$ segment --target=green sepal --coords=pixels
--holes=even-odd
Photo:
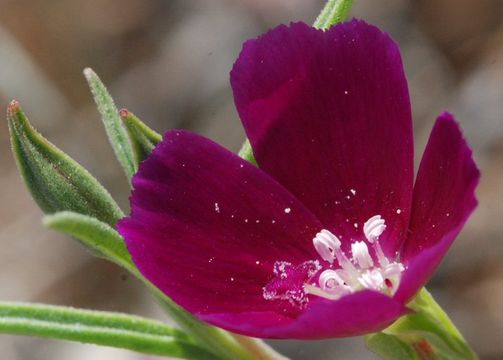
[[[90,173],[75,161],[47,140],[39,133],[32,126],[21,109],[17,101],[11,101],[7,111],[7,117],[13,154],[22,177],[36,202],[45,213],[53,213],[66,210],[94,217],[112,226],[122,217],[123,213],[109,193]]]
[[[250,143],[248,139],[246,139],[238,153],[238,155],[242,158],[255,165],[257,165],[257,163],[253,153],[253,150]]]
[[[401,340],[399,337],[381,332],[366,336],[365,340],[367,347],[380,356],[384,360],[401,360],[405,359],[416,360],[421,360],[412,346]]]
[[[95,255],[109,260],[133,272],[136,270],[129,253],[120,234],[113,228],[107,224],[100,221],[95,218],[73,212],[65,211],[45,216],[43,220],[44,225],[50,228],[69,235],[77,239],[86,247],[92,250]]]
[[[313,25],[316,28],[325,30],[336,24],[345,20],[353,4],[353,0],[328,0],[324,8],[315,21]]]
[[[132,143],[135,156],[136,166],[138,167],[139,163],[147,158],[158,143],[162,140],[162,136],[150,128],[131,112],[126,109],[122,109],[118,112],[125,125]]]
[[[336,24],[345,20],[352,6],[353,2],[352,0],[328,0],[325,6],[313,25],[314,28],[325,30]],[[257,165],[251,145],[248,139],[246,139],[237,155],[253,164]]]
[[[429,292],[424,287],[408,306],[413,312],[400,318],[390,326],[382,331],[387,337],[376,334],[367,335],[366,340],[369,349],[381,355],[385,359],[396,359],[385,355],[398,350],[398,347],[412,349],[419,359],[447,359],[474,360],[479,359],[461,334],[443,310],[435,301]],[[386,346],[382,345],[386,340]],[[397,349],[391,349],[394,345]]]
[[[139,317],[125,314],[85,310],[67,307],[22,303],[0,302],[0,333],[42,337],[115,347],[155,355],[175,357],[197,360],[210,359],[218,359],[216,356],[196,344],[193,339],[183,332],[160,322]]]
[[[130,140],[126,129],[119,115],[118,110],[111,96],[105,86],[95,72],[89,68],[85,68],[84,73],[100,114],[110,143],[111,144],[116,156],[124,171],[128,180],[130,180],[137,170],[137,165],[132,144]]]

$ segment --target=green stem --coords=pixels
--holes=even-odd
[[[143,278],[143,281],[147,286],[163,308],[180,326],[194,337],[199,344],[218,356],[220,359],[233,360],[252,360],[256,358],[248,350],[244,348],[232,338],[231,334],[225,331],[202,322],[189,313],[182,309],[147,280]]]
[[[255,338],[234,334],[233,336],[236,341],[244,348],[253,354],[253,360],[288,360],[288,358],[278,353],[272,348],[263,341]]]
[[[121,348],[149,354],[182,357],[188,359],[217,359],[211,353],[195,344],[193,340],[184,333],[159,322],[129,315],[98,311],[83,310],[74,308],[22,303],[0,302],[0,333],[4,333],[45,337]]]

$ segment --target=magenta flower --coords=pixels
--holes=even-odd
[[[310,339],[357,335],[380,330],[409,311],[405,305],[429,279],[477,203],[474,194],[479,175],[471,153],[453,116],[445,112],[436,120],[413,187],[413,142],[410,102],[398,47],[387,34],[361,21],[351,21],[322,32],[301,23],[278,27],[257,39],[246,42],[230,76],[235,102],[258,163],[256,167],[209,140],[185,131],[169,131],[133,178],[132,215],[121,221],[118,227],[139,270],[173,300],[201,319],[234,332],[256,337]]]

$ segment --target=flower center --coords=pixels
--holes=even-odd
[[[313,244],[320,257],[330,264],[323,271],[319,272],[322,268],[316,260],[318,265],[316,271],[319,275],[317,281],[311,282],[315,277],[313,272],[309,273],[297,274],[304,279],[303,283],[295,282],[298,297],[300,292],[332,300],[336,300],[346,295],[366,289],[377,291],[392,296],[397,290],[404,267],[400,262],[391,260],[386,257],[379,243],[379,238],[386,229],[385,221],[378,214],[367,220],[362,228],[367,241],[357,241],[351,244],[351,257],[347,256],[341,248],[341,242],[338,237],[326,229],[321,230],[313,239]],[[273,279],[264,289],[264,298],[268,300],[277,299],[285,299],[285,294],[279,290],[278,279]],[[305,305],[308,297],[303,297],[302,302],[294,301],[299,305]],[[372,247],[375,257],[371,256],[367,242]],[[289,276],[283,272],[281,280],[285,280]],[[298,269],[303,268],[301,263]]]

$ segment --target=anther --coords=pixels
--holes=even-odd
[[[367,245],[362,241],[358,242],[356,242],[351,245],[353,259],[354,259],[359,267],[363,269],[367,269],[373,267],[374,265],[372,258],[369,253]]]
[[[385,221],[380,215],[375,215],[367,220],[364,225],[364,234],[368,241],[372,244],[380,264],[383,267],[388,266],[389,262],[382,249],[378,240],[379,236],[383,233],[386,228]]]
[[[372,243],[383,233],[386,228],[385,221],[386,220],[382,219],[380,215],[375,215],[367,220],[364,224],[364,228],[363,226],[365,236],[370,243]]]
[[[333,263],[335,256],[335,250],[340,248],[341,244],[340,240],[333,234],[329,231],[324,229],[318,232],[313,240],[313,244],[316,250],[322,259],[331,263]]]

